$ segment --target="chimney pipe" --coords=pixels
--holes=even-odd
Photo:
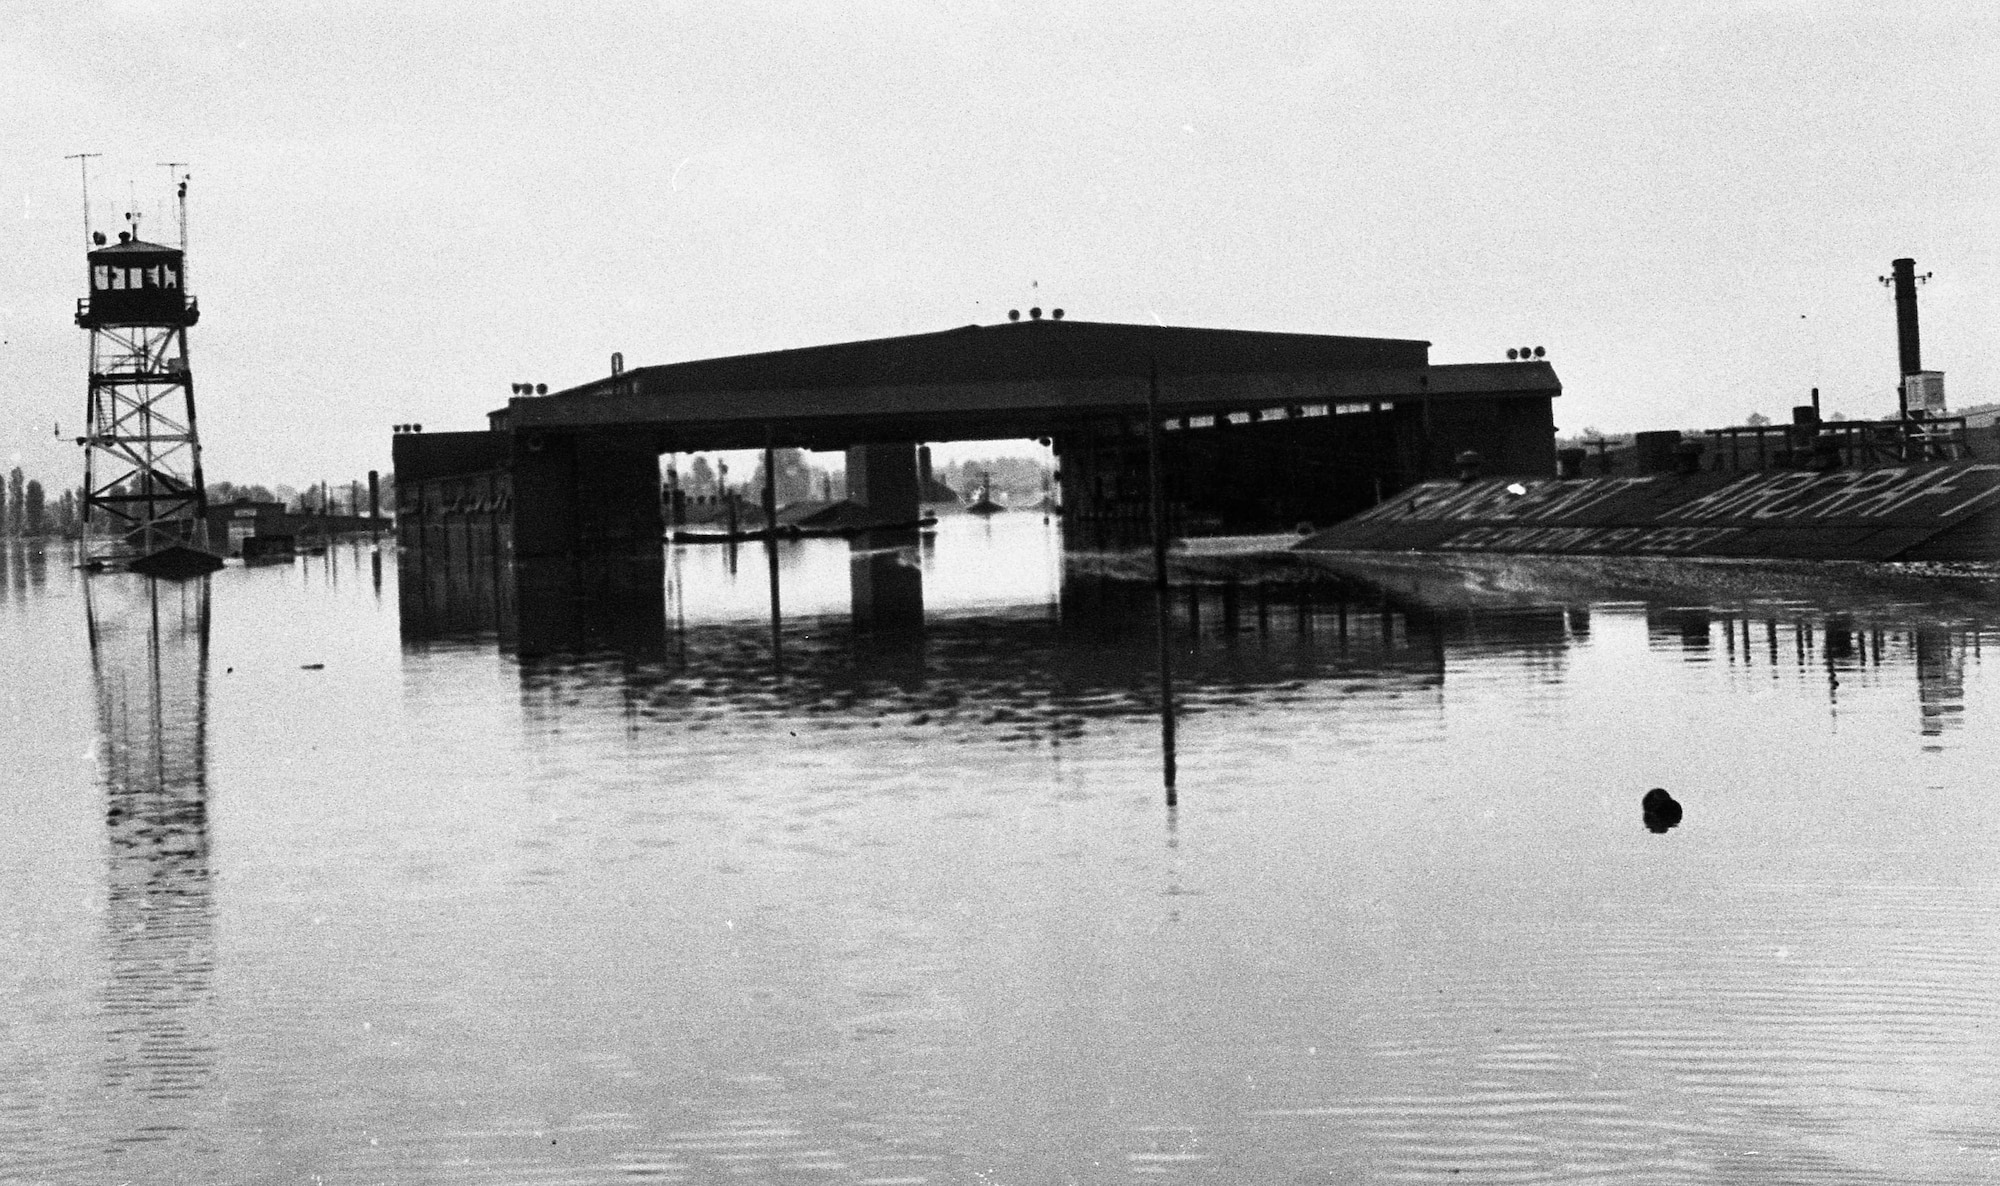
[[[1919,331],[1914,260],[1906,258],[1892,261],[1892,281],[1896,307],[1901,375],[1908,376],[1921,371]]]

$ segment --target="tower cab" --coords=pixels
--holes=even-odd
[[[116,244],[100,247],[88,253],[91,295],[78,303],[76,322],[85,329],[106,326],[188,326],[195,323],[200,313],[195,301],[185,293],[183,251],[142,241],[122,232]]]

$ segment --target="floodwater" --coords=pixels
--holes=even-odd
[[[686,548],[634,573],[500,573],[489,560],[357,547],[177,587],[72,572],[63,556],[0,551],[6,757],[0,897],[0,1183],[241,1183],[1960,1182],[2000,1180],[2000,814],[1994,797],[1999,609],[1983,576],[1763,599],[1738,573],[1716,597],[1483,595],[1495,582],[1369,585],[1267,565],[1171,590],[1178,806],[1165,806],[1153,599],[1142,562],[1063,557],[1056,526],[1022,515],[945,521],[933,542],[784,544],[775,631],[764,551]],[[1677,827],[1649,830],[1640,798],[1659,786],[1683,809]]]

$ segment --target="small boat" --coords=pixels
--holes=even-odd
[[[1008,511],[1007,507],[990,499],[990,475],[984,475],[978,498],[966,506],[967,513],[984,516],[988,516]]]

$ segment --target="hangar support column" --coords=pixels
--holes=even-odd
[[[511,459],[515,556],[521,558],[573,555],[658,552],[663,538],[658,455],[651,439],[614,431],[561,431],[529,430],[514,434]]]
[[[884,525],[912,525],[921,516],[916,446],[904,444],[873,444],[850,447],[846,451],[846,484],[848,501],[867,509],[873,522]]]
[[[916,559],[921,541],[915,525],[921,515],[918,452],[914,444],[864,444],[846,449],[847,500],[863,509],[878,528],[859,533],[851,540],[850,589],[854,622],[863,630],[904,630],[921,626],[923,611],[921,570]]]

